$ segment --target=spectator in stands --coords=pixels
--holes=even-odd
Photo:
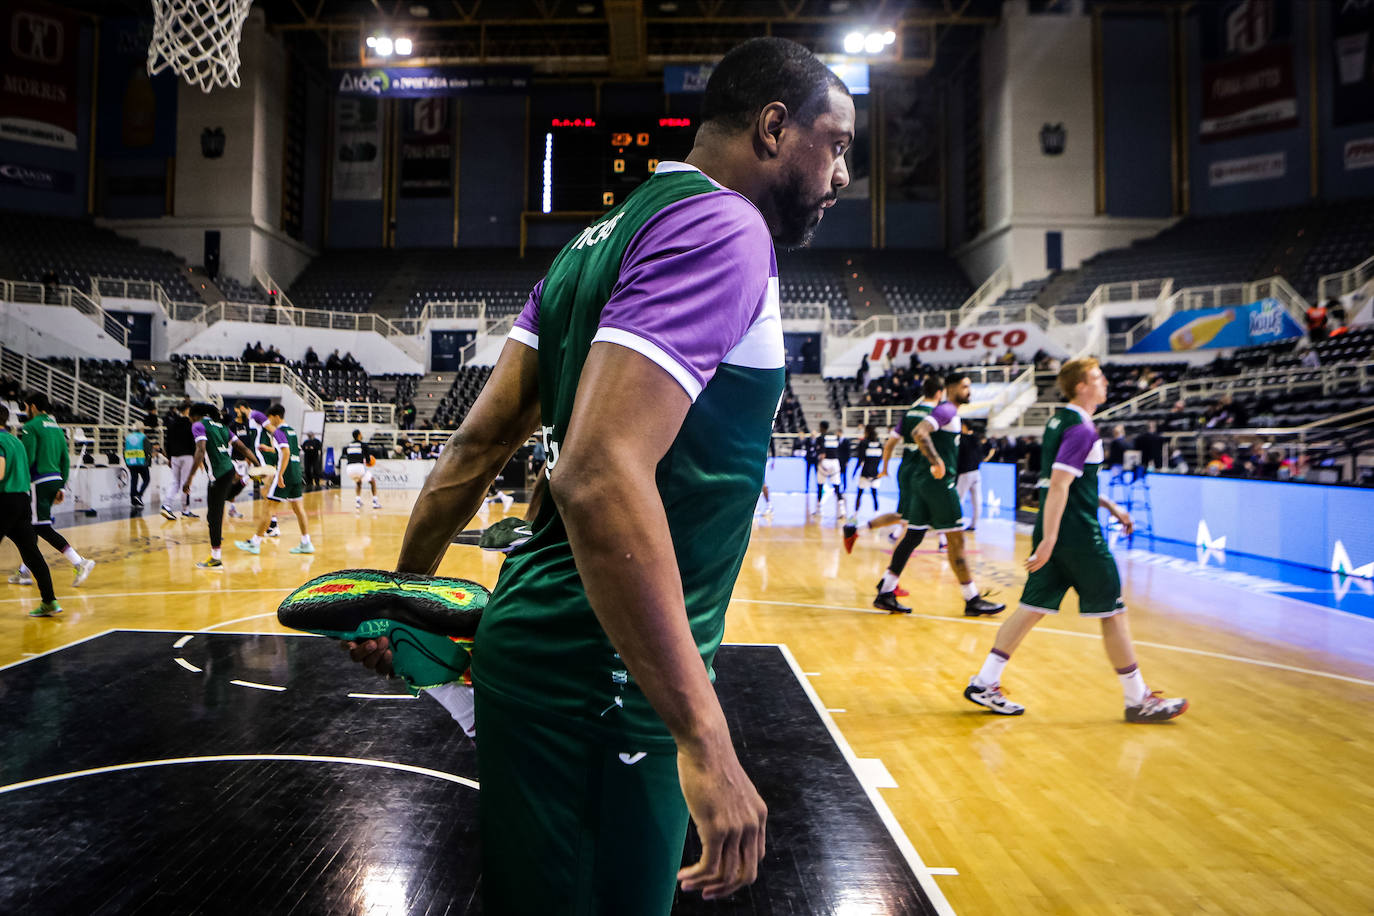
[[[307,432],[305,440],[301,444],[303,471],[303,483],[306,488],[319,488],[323,465],[322,460],[323,449],[322,442],[315,436],[314,432]]]
[[[285,358],[275,345],[270,345],[265,355],[265,361],[269,363],[281,364],[285,363]]]
[[[1041,439],[1035,435],[1018,440],[1020,453],[1025,456],[1027,469],[1038,477],[1042,471],[1042,458]]]
[[[1328,336],[1328,311],[1326,303],[1315,303],[1307,308],[1306,317],[1307,329],[1309,337],[1314,343],[1323,340]]]
[[[1205,467],[1206,473],[1213,476],[1218,476],[1232,471],[1234,467],[1234,460],[1228,452],[1224,443],[1220,442],[1213,442],[1209,450],[1209,459]]]
[[[417,410],[412,401],[407,400],[403,405],[401,411],[401,428],[407,430],[413,430],[415,425]]]
[[[1230,393],[1225,393],[1218,400],[1208,411],[1205,417],[1204,428],[1245,428],[1249,421],[1249,413],[1242,403],[1236,402]]]
[[[1158,424],[1153,420],[1146,423],[1146,431],[1138,435],[1135,442],[1135,448],[1142,453],[1142,466],[1153,469],[1160,469],[1164,467],[1164,437],[1158,433]]]
[[[1319,368],[1321,364],[1320,358],[1315,348],[1306,341],[1301,341],[1296,349],[1302,353],[1299,361],[1301,366],[1312,369]]]
[[[857,384],[860,389],[864,388],[867,385],[870,369],[867,353],[861,357],[861,362],[855,376]]]
[[[1017,362],[1017,357],[1014,351],[1010,346],[1008,349],[999,360],[1000,365],[1015,365]]]
[[[340,358],[338,349],[336,348],[327,359],[325,365],[326,369],[335,370],[342,368],[342,362]]]
[[[352,371],[361,371],[362,367],[353,356],[350,351],[345,353],[341,361],[343,368]]]
[[[320,365],[320,360],[317,353],[312,347],[308,347],[304,357],[304,361],[307,366],[316,367]]]
[[[254,352],[251,345],[246,344],[241,355],[241,361],[246,363],[254,361]]]
[[[1107,446],[1107,467],[1119,475],[1124,465],[1126,451],[1129,445],[1125,437],[1125,427],[1118,424],[1111,427],[1111,437]]]

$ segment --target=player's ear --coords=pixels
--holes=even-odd
[[[770,103],[761,110],[756,123],[757,136],[756,141],[770,159],[779,155],[781,136],[789,116],[786,105],[779,101]]]

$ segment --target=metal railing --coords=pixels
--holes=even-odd
[[[395,405],[388,403],[341,401],[325,401],[323,407],[326,421],[354,424],[365,424],[391,426],[395,425]]]
[[[1374,405],[1290,427],[1264,427],[1233,429],[1209,429],[1161,433],[1167,443],[1166,456],[1176,448],[1182,451],[1181,443],[1191,442],[1194,460],[1191,465],[1195,470],[1204,467],[1210,456],[1212,443],[1230,440],[1243,446],[1259,445],[1266,450],[1276,448],[1303,451],[1348,446],[1352,440],[1374,434]],[[1349,469],[1354,470],[1353,455]]]
[[[1374,254],[1356,266],[1341,272],[1325,275],[1320,278],[1318,284],[1318,298],[1321,302],[1346,295],[1359,289],[1374,279]]]
[[[1269,369],[1232,376],[1186,379],[1152,388],[1097,413],[1097,419],[1109,419],[1172,404],[1179,400],[1200,395],[1282,393],[1290,393],[1299,388],[1320,385],[1324,394],[1329,394],[1343,383],[1355,382],[1360,388],[1368,388],[1374,381],[1374,361],[1355,364],[1346,364],[1309,368]]]
[[[100,329],[121,346],[128,346],[128,330],[121,321],[108,313],[100,304],[98,291],[89,296],[73,286],[5,280],[0,280],[0,300],[20,304],[34,304],[73,308],[94,322]]]
[[[988,307],[999,298],[1010,288],[1012,275],[1010,265],[1006,263],[993,272],[975,291],[958,310],[958,323],[963,324],[984,308]]]
[[[116,466],[123,465],[123,453],[125,437],[134,428],[128,425],[90,424],[78,421],[67,426],[69,448],[73,466],[77,465],[83,453],[104,457],[104,461],[97,459],[96,463]],[[153,449],[161,445],[160,428],[150,427],[143,430],[145,437],[145,450],[149,466],[153,464]]]
[[[76,415],[103,424],[127,424],[145,412],[128,400],[116,397],[48,364],[7,348],[0,348],[0,373],[17,381],[25,392],[41,391],[55,407],[64,408]]]
[[[1153,328],[1151,317],[1143,317],[1125,332],[1111,333],[1107,334],[1107,353],[1112,354],[1118,354],[1128,352],[1147,336]]]
[[[92,289],[99,295],[156,302],[170,316],[173,310],[173,302],[167,295],[161,284],[150,280],[134,280],[96,276],[91,276]]]
[[[1283,277],[1275,275],[1258,281],[1183,288],[1160,300],[1152,317],[1156,326],[1177,311],[1187,311],[1253,303],[1268,298],[1273,298],[1280,302],[1300,324],[1305,318],[1305,312],[1308,306],[1306,300],[1291,287]]]
[[[957,313],[950,311],[934,311],[894,315],[878,315],[861,321],[836,319],[829,322],[826,332],[829,336],[857,339],[862,339],[874,334],[893,334],[908,333],[925,330],[944,330],[956,327],[958,322]]]
[[[187,363],[189,382],[193,370],[196,374],[196,383],[221,383],[228,382],[283,385],[300,396],[310,410],[323,410],[325,402],[322,397],[295,372],[286,366],[277,364],[245,363],[235,360],[189,359]]]
[[[1095,288],[1086,301],[1080,305],[1063,304],[1051,307],[1049,313],[1053,324],[1081,324],[1100,305],[1122,302],[1155,300],[1156,308],[1160,301],[1167,298],[1173,293],[1174,278],[1155,278],[1151,279],[1101,284]]]
[[[791,320],[800,321],[819,321],[827,324],[830,320],[830,313],[829,306],[824,303],[807,303],[789,302],[780,304],[780,315],[783,321]]]

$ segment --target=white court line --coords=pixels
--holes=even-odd
[[[0,666],[0,671],[70,648],[87,641],[93,640],[115,632],[114,628],[110,628],[86,637],[79,638],[63,645],[48,649]],[[167,632],[182,632],[179,630]]]
[[[240,589],[236,588],[229,591],[219,592],[208,592],[203,589],[172,590],[124,593],[98,593],[85,591],[64,593],[61,600],[119,598],[194,595],[209,595],[231,598],[237,595],[263,593],[289,594],[289,589],[273,588]],[[31,602],[32,598],[12,598],[8,599],[0,599],[0,603],[24,603]]]
[[[183,658],[178,657],[173,660],[185,669],[194,673],[202,673],[203,669],[197,667]]]
[[[821,676],[821,672],[803,672],[804,676],[809,677],[817,677]]]
[[[409,694],[384,694],[362,693],[350,693],[346,696],[350,698],[369,699],[417,699],[417,696]]]
[[[233,679],[229,682],[235,685],[257,689],[278,692],[286,691],[286,687],[247,681],[237,679]]]
[[[777,648],[793,671],[798,682],[812,703],[823,723],[862,787],[936,911],[941,916],[954,916],[954,911],[913,845],[884,799],[875,788],[865,781],[861,771],[864,766],[859,760],[823,704],[786,644],[776,644]]]
[[[1372,680],[1252,658],[1136,639],[1134,645],[1236,662],[1367,686],[1374,687]],[[788,607],[837,610],[868,613],[870,609],[838,605],[813,604],[756,599],[732,598],[732,602],[772,605]],[[912,613],[904,617],[988,627],[1000,627],[1000,621]],[[1102,637],[1097,633],[1069,631],[1041,625],[1035,628],[1035,632],[1043,632],[1084,639],[1098,640]]]
[[[0,787],[0,794],[82,777],[142,768],[202,763],[271,761],[284,761],[341,764],[376,767],[438,778],[474,789],[481,789],[478,782],[466,777],[422,767],[373,759],[327,756],[283,754],[247,754],[243,755],[222,755],[159,759],[101,767],[65,773],[29,780]]]
[[[832,714],[845,713],[848,711],[844,708],[827,708],[827,712]]]
[[[957,876],[959,873],[957,869],[950,867],[934,867],[927,869],[931,875],[953,876]]]
[[[173,644],[173,648],[179,649],[184,647],[188,642],[194,638],[193,634],[189,634],[183,636]]]
[[[272,611],[248,616],[235,619],[214,624],[201,628],[198,632],[204,633],[213,631],[220,627],[228,626],[234,624],[266,617],[276,617],[276,612]]]

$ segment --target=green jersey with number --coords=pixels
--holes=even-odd
[[[766,224],[750,202],[682,163],[663,163],[654,176],[562,250],[514,325],[511,339],[537,349],[541,417],[548,444],[548,473],[556,479],[560,445],[565,441],[585,360],[594,344],[612,344],[634,350],[670,375],[693,400],[680,429],[657,468],[656,480],[674,550],[693,639],[708,671],[723,634],[725,611],[746,550],[775,414],[785,381],[775,259]],[[533,523],[534,536],[510,553],[482,619],[472,671],[484,701],[509,704],[613,740],[632,739],[635,748],[672,742],[668,731],[632,679],[589,604],[563,522],[550,498]],[[634,555],[638,545],[626,542],[624,552]]]
[[[1042,477],[1038,482],[1043,507],[1053,470],[1063,470],[1073,475],[1056,545],[1074,549],[1104,544],[1098,517],[1099,501],[1098,472],[1105,458],[1103,445],[1090,415],[1073,405],[1067,405],[1058,409],[1047,423],[1042,440]],[[1038,543],[1043,536],[1043,512],[1037,516],[1032,540]]]

